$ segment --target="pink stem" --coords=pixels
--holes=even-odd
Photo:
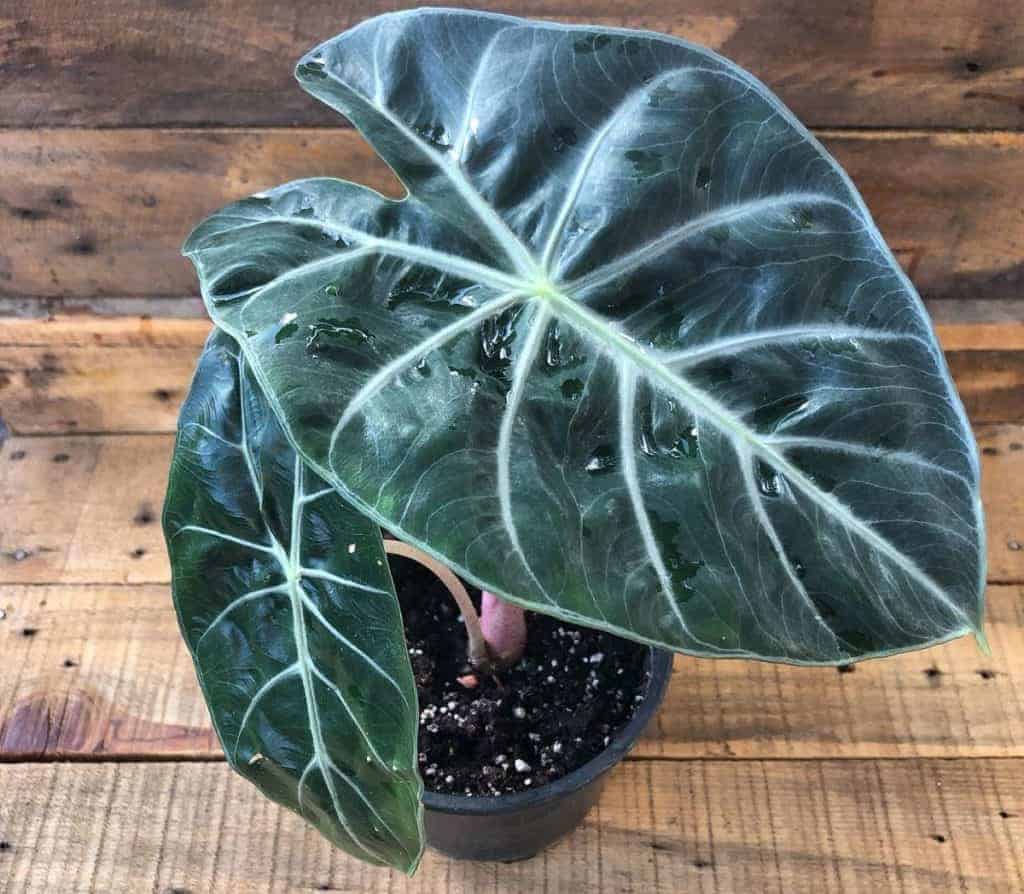
[[[491,592],[483,591],[480,616],[481,627],[491,660],[499,668],[506,668],[515,663],[523,654],[527,636],[524,610],[519,606],[500,598]]]
[[[385,538],[383,542],[385,550],[388,554],[399,555],[418,562],[436,575],[447,588],[459,607],[464,625],[467,632],[469,660],[475,666],[483,666],[488,662],[489,652],[480,621],[469,595],[461,581],[451,570],[421,550],[402,541]]]

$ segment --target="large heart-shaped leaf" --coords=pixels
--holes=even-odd
[[[230,337],[216,331],[208,342],[182,413],[170,476],[164,523],[173,572],[173,593],[178,615],[219,737],[230,764],[268,795],[308,819],[334,844],[363,859],[413,872],[422,850],[421,787],[416,765],[418,707],[398,608],[378,528],[309,471],[288,444]]]
[[[555,25],[457,11],[423,11],[374,19],[316,49],[297,66],[302,86],[349,117],[406,184],[410,196],[394,202],[358,185],[330,179],[299,181],[233,205],[203,223],[187,241],[212,316],[237,338],[289,435],[314,468],[380,522],[443,559],[480,585],[547,612],[702,655],[743,655],[798,662],[837,662],[931,644],[980,627],[984,570],[977,451],[919,297],[895,262],[848,178],[805,128],[754,78],[707,50],[653,34]]]

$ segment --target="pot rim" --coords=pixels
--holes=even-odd
[[[530,790],[497,796],[472,796],[437,793],[423,789],[422,802],[425,809],[449,814],[470,815],[490,815],[513,812],[534,807],[559,799],[588,785],[619,763],[630,749],[660,706],[665,694],[671,674],[673,655],[671,651],[650,646],[649,650],[648,667],[650,675],[644,690],[644,700],[629,722],[619,730],[603,750],[584,764],[559,779]]]

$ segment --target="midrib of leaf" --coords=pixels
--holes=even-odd
[[[773,466],[814,503],[839,520],[920,584],[964,622],[963,632],[976,629],[968,616],[917,564],[857,517],[843,504],[819,488],[781,453],[722,405],[666,366],[661,358],[650,354],[634,341],[570,295],[549,283],[513,280],[517,292],[500,296],[502,310],[518,301],[537,299],[547,302],[551,315],[576,325],[599,343],[619,350],[645,375],[663,385],[697,414],[707,419],[735,442],[742,442],[754,453]],[[282,423],[290,441],[300,449],[257,356],[252,351],[243,333],[224,326],[241,344],[246,357]],[[388,366],[387,381],[427,351],[422,343]],[[351,494],[334,469],[311,462],[316,471],[346,493]],[[497,298],[474,311],[474,315],[482,318]],[[375,377],[377,391],[388,382],[378,373]],[[445,342],[444,336],[430,339],[431,346],[436,347]],[[344,422],[350,421],[357,411],[345,409]],[[343,426],[338,425],[332,437],[334,443]],[[457,323],[450,326],[461,331],[465,328]]]
[[[673,68],[661,73],[649,83],[636,89],[624,99],[608,120],[589,142],[577,171],[562,203],[546,241],[541,259],[541,267],[546,270],[551,270],[551,261],[570,215],[573,210],[591,167],[605,141],[625,115],[638,107],[642,100],[669,78],[681,74],[685,71],[692,70],[692,66]]]
[[[636,376],[634,370],[619,363],[619,415],[621,468],[633,511],[646,551],[658,577],[666,600],[672,613],[684,634],[710,648],[714,647],[692,634],[676,601],[675,588],[654,534],[639,483],[636,465],[635,422]]]
[[[787,204],[820,203],[840,206],[868,226],[857,209],[826,194],[793,192],[735,204],[701,215],[618,259],[568,283],[554,283],[549,265],[539,261],[482,197],[454,160],[441,154],[383,105],[374,101],[373,108],[435,164],[502,247],[517,269],[513,274],[455,256],[376,237],[347,228],[350,240],[389,254],[414,260],[445,272],[476,269],[477,282],[504,290],[504,308],[511,301],[542,299],[551,315],[571,323],[600,343],[618,350],[644,375],[663,386],[698,415],[708,420],[731,440],[741,454],[753,453],[772,466],[806,497],[894,563],[964,622],[963,632],[979,630],[963,610],[921,568],[833,496],[823,491],[780,452],[720,403],[665,365],[663,358],[651,354],[576,298],[580,292],[612,282],[692,237],[711,228]],[[302,452],[262,368],[243,334],[225,327],[241,345],[291,443]],[[312,467],[346,494],[352,494],[335,471],[310,461]],[[355,413],[346,408],[332,436],[331,444]],[[399,359],[411,361],[415,348]],[[356,97],[359,93],[332,76]],[[488,309],[490,302],[477,309],[476,313]],[[376,385],[383,388],[378,372]]]
[[[518,531],[512,507],[512,495],[510,477],[511,442],[512,432],[522,399],[530,369],[537,356],[546,325],[550,316],[548,307],[537,301],[522,350],[514,365],[511,386],[506,398],[498,433],[496,483],[503,526],[516,553],[537,588],[549,603],[553,602],[530,565],[519,541]]]
[[[835,642],[838,636],[828,625],[813,602],[803,582],[797,573],[789,554],[781,540],[775,527],[758,495],[758,489],[754,479],[754,460],[749,454],[740,453],[737,458],[741,466],[744,486],[758,522],[772,546],[775,554],[792,586],[815,620]],[[780,612],[785,634],[789,636],[787,612]],[[884,605],[881,607],[892,617]]]
[[[375,97],[369,104],[401,135],[432,161],[476,215],[486,230],[492,234],[516,269],[519,275],[526,278],[536,275],[540,268],[532,254],[515,235],[505,222],[484,199],[464,175],[460,166],[438,151]],[[359,92],[330,72],[328,76],[361,102],[367,101]],[[359,130],[358,116],[350,116]]]
[[[269,546],[197,525],[183,525],[177,533],[189,531],[206,535],[274,556],[285,579],[283,583],[246,593],[230,602],[204,630],[196,644],[239,606],[259,598],[286,595],[289,600],[296,660],[265,681],[249,701],[240,723],[232,755],[233,762],[238,762],[238,743],[253,711],[263,696],[284,679],[297,674],[302,685],[308,725],[313,745],[313,756],[297,783],[297,801],[302,808],[303,790],[309,773],[315,766],[324,780],[335,816],[353,844],[375,862],[386,864],[390,861],[361,839],[350,823],[341,805],[336,776],[343,780],[404,852],[404,844],[360,789],[333,761],[325,743],[313,678],[317,676],[331,690],[361,736],[372,759],[386,772],[393,772],[377,751],[370,737],[338,688],[316,666],[309,649],[305,615],[307,607],[341,644],[357,655],[396,688],[403,700],[408,701],[397,683],[375,661],[338,632],[308,600],[301,588],[301,577],[322,578],[340,586],[350,586],[388,595],[378,588],[301,566],[302,509],[315,499],[334,493],[334,489],[325,489],[309,495],[305,493],[303,460],[296,453],[293,477],[293,490],[290,525],[291,541],[287,552],[271,531]],[[241,353],[235,359],[238,364],[241,429],[241,443],[231,442],[204,426],[198,427],[242,453],[250,481],[262,511],[263,489],[249,449],[246,418],[248,410],[245,386],[245,361]]]
[[[699,415],[709,420],[735,442],[742,443],[781,473],[813,503],[841,521],[844,526],[854,531],[864,540],[889,558],[898,567],[924,587],[965,623],[964,633],[976,627],[962,609],[914,562],[851,512],[844,504],[818,487],[783,454],[773,448],[726,408],[646,352],[640,346],[576,301],[560,293],[553,293],[548,297],[566,319],[570,320],[602,342],[613,344],[653,379],[658,381]]]
[[[336,784],[335,775],[343,780],[365,804],[398,845],[404,849],[401,838],[394,833],[354,782],[335,765],[325,744],[313,680],[313,664],[307,638],[303,596],[300,582],[302,574],[300,551],[301,544],[302,510],[304,505],[303,468],[301,455],[296,454],[294,470],[290,551],[285,555],[283,548],[275,541],[275,554],[286,571],[286,581],[292,613],[292,624],[297,656],[296,662],[302,684],[310,731],[314,748],[314,760],[327,788],[336,817],[353,842],[373,860],[386,864],[388,860],[363,841],[352,828],[342,807]],[[354,716],[339,693],[339,699],[354,722]],[[370,741],[360,724],[356,723],[366,743]],[[305,771],[299,783],[303,785],[306,775]]]

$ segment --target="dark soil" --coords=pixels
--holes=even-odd
[[[446,794],[493,795],[529,790],[566,775],[599,754],[640,705],[648,676],[645,646],[602,632],[527,611],[528,642],[525,654],[514,666],[495,677],[474,671],[466,664],[466,632],[452,597],[436,577],[414,561],[392,555],[390,563],[404,617],[405,631],[419,698],[419,767],[427,790]],[[467,586],[477,605],[480,591]]]

